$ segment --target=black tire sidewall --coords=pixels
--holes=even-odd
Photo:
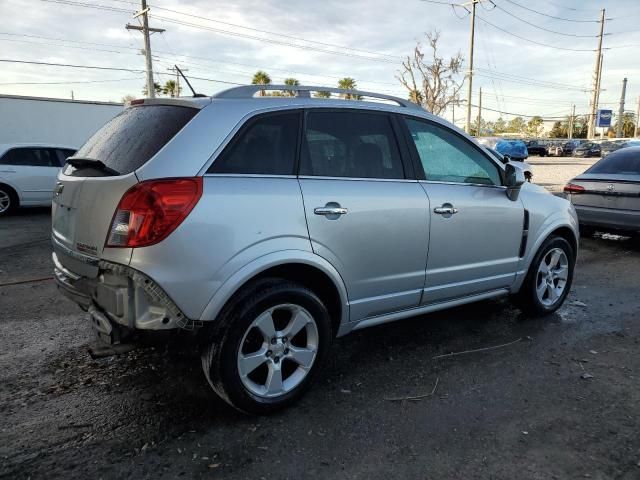
[[[300,285],[283,280],[261,291],[245,296],[230,309],[222,320],[219,333],[213,341],[221,341],[220,345],[210,357],[210,380],[215,390],[223,389],[222,397],[235,408],[246,413],[265,414],[285,407],[296,401],[313,382],[324,364],[332,340],[331,323],[328,311],[319,298],[310,290]],[[318,331],[318,349],[314,363],[304,380],[293,390],[276,398],[265,398],[257,396],[247,390],[242,383],[237,367],[237,354],[240,343],[251,323],[263,312],[274,306],[287,303],[296,304],[308,311],[315,321]]]
[[[540,315],[544,315],[552,313],[561,307],[570,291],[572,285],[576,256],[574,250],[567,240],[558,236],[554,236],[547,239],[538,250],[531,264],[521,292],[521,304],[528,312]],[[552,248],[561,248],[565,253],[567,257],[569,266],[569,272],[565,288],[560,298],[557,302],[550,306],[545,305],[538,299],[536,289],[536,283],[538,268],[542,260]]]

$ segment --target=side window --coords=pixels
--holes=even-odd
[[[389,117],[387,115],[362,112],[310,111],[307,115],[305,132],[302,146],[300,175],[340,177],[396,179],[404,179],[404,171],[400,155]]]
[[[30,153],[29,149],[21,148],[14,148],[6,152],[0,160],[0,164],[7,165],[23,166],[28,165],[30,155],[28,154]]]
[[[445,127],[432,123],[409,118],[405,118],[406,123],[417,150],[427,180],[448,182],[494,185],[501,185],[501,179],[496,165],[463,138]]]
[[[74,150],[64,149],[56,149],[56,152],[57,156],[60,166],[64,166],[65,163],[67,158],[74,155],[75,151]]]
[[[43,166],[47,167],[52,166],[58,166],[57,158],[53,155],[53,150],[36,148],[14,148],[7,152],[0,161],[0,163],[7,165],[24,166]]]
[[[286,113],[276,113],[264,115],[252,120],[245,126],[213,163],[207,173],[263,174],[284,175],[294,175],[294,168],[297,144],[297,138],[299,126],[300,112],[288,112]]]

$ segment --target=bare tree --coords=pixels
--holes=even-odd
[[[440,114],[450,105],[459,103],[458,94],[465,80],[458,81],[458,77],[461,72],[463,61],[462,53],[458,52],[454,57],[446,59],[438,55],[437,44],[440,37],[440,31],[426,33],[428,45],[432,51],[431,57],[427,58],[421,43],[417,44],[411,56],[407,56],[406,60],[402,62],[402,69],[397,77],[400,82],[408,91],[409,99],[436,115]]]

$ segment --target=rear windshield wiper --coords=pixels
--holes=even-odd
[[[67,159],[66,163],[67,163],[78,169],[89,168],[93,169],[98,170],[110,176],[118,176],[121,174],[119,172],[111,168],[106,165],[100,160],[87,157],[78,157],[72,156]]]

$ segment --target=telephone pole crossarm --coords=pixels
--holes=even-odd
[[[147,0],[141,0],[141,10],[134,15],[134,18],[142,17],[142,25],[137,25],[127,24],[125,28],[128,30],[135,30],[143,33],[144,41],[144,48],[146,68],[146,84],[147,94],[149,98],[155,98],[155,86],[153,76],[152,58],[151,54],[150,33],[161,33],[165,31],[164,29],[149,27],[148,20],[148,14],[150,9],[147,5]]]

